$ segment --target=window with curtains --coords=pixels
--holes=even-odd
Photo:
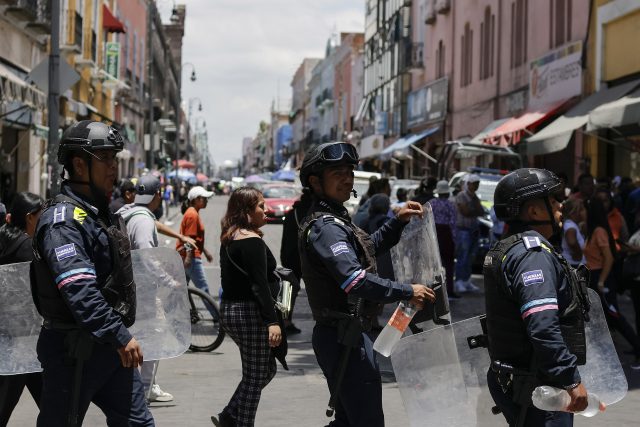
[[[514,0],[511,5],[511,57],[510,64],[511,68],[515,68],[527,63],[528,15],[528,0]]]
[[[570,41],[572,36],[571,34],[572,0],[549,0],[549,19],[550,17],[549,48],[551,49],[558,47]]]
[[[466,87],[472,83],[473,55],[473,30],[471,30],[470,23],[467,22],[464,27],[464,33],[461,37],[461,76],[460,87]]]
[[[494,50],[495,28],[495,15],[491,13],[491,8],[487,6],[484,12],[484,19],[481,24],[480,39],[480,71],[479,76],[480,80],[483,80],[493,76],[494,70]]]

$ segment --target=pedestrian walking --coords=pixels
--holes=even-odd
[[[41,197],[35,194],[27,192],[21,192],[14,196],[8,215],[8,222],[0,226],[0,265],[10,264],[31,261],[33,257],[32,240],[36,225],[41,213],[43,201]],[[34,373],[0,376],[0,426],[6,426],[15,407],[20,399],[23,391],[26,386],[35,402],[39,407],[42,388],[42,373]]]
[[[113,213],[117,212],[122,206],[133,203],[135,195],[135,184],[134,180],[130,179],[123,179],[120,184],[118,197],[114,198],[111,202],[109,206],[110,211]]]
[[[422,179],[419,186],[416,190],[415,194],[412,200],[416,201],[422,205],[434,198],[434,191],[436,187],[438,181],[434,176],[430,176]]]
[[[437,183],[436,188],[437,198],[432,199],[428,202],[432,209],[442,264],[446,272],[446,277],[447,293],[449,297],[455,299],[461,297],[454,288],[455,244],[455,238],[457,215],[456,205],[450,199],[451,190],[446,180],[442,180]]]
[[[389,197],[385,194],[378,193],[370,197],[369,202],[368,216],[364,222],[362,228],[367,234],[373,234],[390,219],[389,213],[391,204]],[[385,279],[395,280],[394,273],[390,251],[385,251],[376,255],[376,265],[378,276]]]
[[[65,131],[58,147],[58,161],[69,176],[63,180],[60,195],[45,203],[34,236],[34,257],[31,268],[31,278],[36,305],[44,320],[37,346],[37,353],[43,369],[43,387],[37,426],[80,425],[90,403],[94,403],[105,413],[107,425],[153,426],[154,422],[146,404],[140,375],[137,368],[143,361],[142,349],[127,328],[135,322],[135,290],[128,237],[121,217],[110,214],[108,206],[117,171],[117,153],[123,149],[124,142],[117,130],[103,123],[86,120],[76,123]]]
[[[207,207],[208,199],[213,196],[213,192],[206,191],[202,186],[194,186],[188,193],[187,198],[183,204],[184,211],[180,227],[180,234],[192,238],[196,244],[193,248],[192,259],[191,263],[186,269],[187,282],[192,281],[196,287],[210,294],[203,266],[202,257],[204,255],[208,262],[213,262],[213,257],[205,246],[205,230],[204,225],[200,217],[199,212]],[[176,243],[176,248],[180,253],[183,259],[187,256],[185,246],[181,240]]]
[[[301,288],[300,282],[302,278],[301,262],[300,261],[298,243],[298,229],[301,224],[302,219],[306,216],[307,212],[311,205],[311,197],[307,194],[302,194],[301,198],[294,203],[291,210],[285,214],[282,233],[280,253],[280,258],[283,266],[292,270],[293,273],[297,279],[297,283],[292,283],[292,297],[291,309],[288,317],[285,321],[285,332],[289,335],[300,333],[301,331],[292,321],[295,304],[298,295]]]
[[[531,392],[537,385],[550,384],[566,390],[571,398],[566,411],[577,412],[587,408],[587,391],[580,376],[578,365],[586,364],[586,351],[584,322],[586,287],[580,276],[554,249],[548,240],[555,234],[560,233],[560,204],[554,195],[562,190],[562,183],[552,172],[543,169],[523,168],[510,173],[501,179],[495,189],[494,206],[497,217],[508,224],[508,232],[504,239],[492,246],[484,262],[486,305],[486,325],[492,365],[487,374],[489,390],[493,399],[510,426],[533,426],[564,427],[573,426],[573,414],[566,412],[544,412],[532,405]]]
[[[276,261],[266,244],[262,239],[263,234],[260,228],[266,224],[264,199],[260,191],[251,187],[242,187],[235,190],[230,197],[225,215],[221,221],[221,238],[220,259],[223,294],[221,309],[222,326],[239,348],[242,362],[242,378],[228,404],[217,417],[212,417],[212,421],[218,426],[253,426],[262,391],[276,374],[276,366],[275,355],[272,349],[279,346],[282,340],[282,332],[276,312],[269,282],[274,279],[273,272],[276,267]]]
[[[330,425],[372,427],[383,426],[382,393],[379,369],[373,350],[373,340],[369,332],[379,304],[405,300],[420,306],[427,300],[435,301],[435,292],[421,284],[403,284],[379,277],[376,273],[376,254],[387,251],[398,242],[404,225],[414,216],[422,215],[422,205],[411,201],[371,236],[352,224],[343,203],[350,199],[354,181],[353,170],[360,160],[355,147],[347,142],[322,143],[306,153],[299,176],[305,192],[312,195],[312,206],[299,231],[299,245],[303,277],[311,310],[316,323],[313,330],[312,343],[316,358],[327,381],[331,395],[330,405],[335,405],[335,420]]]
[[[480,289],[471,282],[472,264],[478,250],[479,232],[479,225],[478,216],[484,215],[484,210],[476,193],[479,187],[480,177],[475,174],[468,174],[465,178],[464,189],[455,197],[457,209],[456,236],[455,248],[456,252],[455,280],[454,287],[455,293],[476,292]]]
[[[159,179],[150,174],[141,177],[136,183],[136,194],[132,204],[128,204],[119,209],[117,214],[121,215],[125,222],[132,249],[158,248],[158,235],[156,227],[156,218],[153,213],[162,203],[160,183]],[[173,395],[162,390],[155,381],[159,360],[145,362],[140,370],[145,393],[149,402],[167,402],[173,400]]]
[[[579,199],[567,199],[563,204],[562,208],[563,218],[562,227],[563,225],[562,241],[561,245],[562,249],[562,254],[572,267],[576,268],[582,264],[586,264],[586,260],[583,254],[585,246],[585,239],[580,227],[580,224],[586,223],[586,212],[583,201]]]

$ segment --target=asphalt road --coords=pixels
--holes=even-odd
[[[211,426],[210,416],[219,412],[231,396],[241,377],[241,365],[238,349],[230,339],[226,338],[221,347],[210,353],[186,353],[178,358],[162,361],[159,367],[157,381],[164,390],[174,395],[174,401],[165,403],[152,403],[151,410],[158,426]],[[329,396],[325,380],[316,362],[310,343],[313,324],[304,288],[296,305],[295,323],[304,332],[289,337],[289,371],[279,370],[276,376],[263,392],[255,426],[279,426],[316,427],[326,425],[329,419],[324,415]],[[624,400],[593,418],[576,417],[576,426],[630,426],[639,424],[640,406],[640,371],[628,371],[628,364],[632,358],[626,352],[631,348],[614,333],[614,339],[627,374],[630,391]],[[226,207],[227,197],[213,197],[207,209],[201,212],[205,222],[207,247],[215,254],[214,263],[204,265],[212,293],[216,296],[220,285],[218,261],[220,219]],[[381,357],[380,363],[383,374],[383,400],[386,423],[389,427],[408,426],[408,421],[389,361]],[[454,319],[465,319],[483,313],[484,300],[482,294],[475,294],[452,302],[451,307]],[[37,415],[37,408],[29,393],[25,390],[8,426],[34,426]],[[279,257],[282,225],[273,224],[263,227],[265,240],[277,258]],[[99,409],[92,405],[83,424],[89,426],[107,425]],[[501,416],[496,416],[489,427],[507,425]],[[169,217],[174,221],[174,229],[179,226],[180,215],[176,215],[176,207]],[[630,302],[625,296],[620,300],[624,311],[630,313]],[[381,318],[384,323],[394,307],[388,307]],[[474,276],[473,281],[482,288],[482,276]],[[162,245],[173,246],[174,241],[161,238]],[[426,419],[424,426],[436,426]]]

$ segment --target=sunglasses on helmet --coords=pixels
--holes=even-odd
[[[342,160],[346,157],[354,163],[356,163],[360,160],[357,152],[354,146],[346,143],[341,144],[334,144],[330,145],[323,149],[320,155],[321,160],[331,162],[337,162]]]

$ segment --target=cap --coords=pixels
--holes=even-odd
[[[465,182],[469,183],[480,182],[480,178],[478,175],[474,174],[468,174],[465,179]]]
[[[214,194],[213,192],[205,190],[202,186],[195,186],[189,191],[188,196],[188,200],[191,201],[199,197],[209,198],[213,196]]]
[[[451,189],[449,186],[448,182],[445,180],[438,181],[438,182],[436,186],[436,193],[441,194],[449,194],[451,193]]]
[[[158,178],[150,174],[141,177],[137,180],[136,191],[136,195],[133,203],[147,205],[151,202],[158,191],[160,191],[161,186],[160,181]]]

